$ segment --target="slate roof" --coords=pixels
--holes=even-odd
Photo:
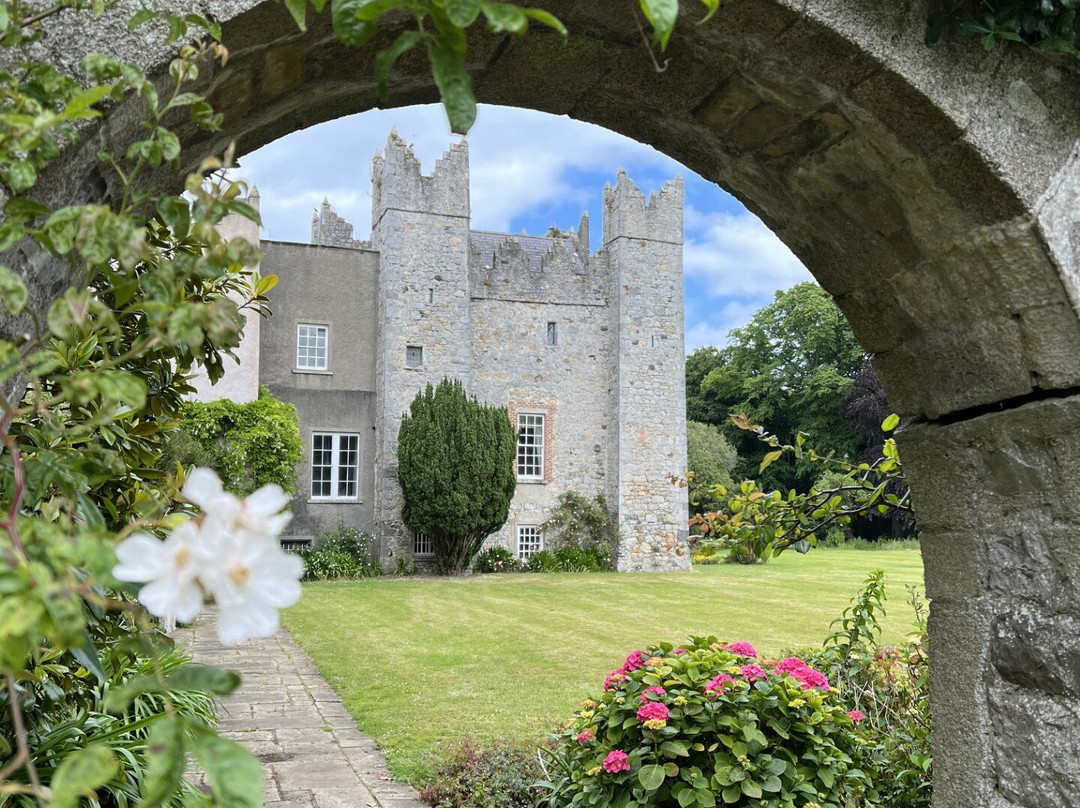
[[[557,238],[553,237],[512,234],[470,230],[469,236],[471,249],[478,251],[484,264],[489,266],[493,264],[493,257],[499,246],[512,237],[518,243],[528,257],[530,269],[534,271],[541,271],[541,259],[558,240],[570,255],[576,274],[586,274],[585,264],[579,252],[577,239],[573,237]]]

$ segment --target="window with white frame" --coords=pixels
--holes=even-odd
[[[421,556],[433,555],[433,547],[431,539],[427,533],[417,532],[414,535],[414,555]]]
[[[544,479],[544,459],[545,415],[536,413],[518,413],[517,474],[519,479]]]
[[[297,350],[296,369],[301,370],[328,370],[328,325],[298,324],[297,329]]]
[[[311,498],[327,500],[356,500],[358,496],[359,435],[344,433],[314,433],[312,437],[311,481]]]
[[[520,560],[527,560],[537,553],[543,550],[543,534],[538,525],[517,525],[517,555]]]

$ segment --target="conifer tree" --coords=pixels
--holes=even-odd
[[[399,478],[404,497],[402,517],[407,528],[429,535],[438,571],[442,574],[459,574],[465,571],[482,546],[484,539],[505,524],[516,485],[513,463],[517,442],[506,408],[485,405],[467,397],[461,382],[444,379],[435,389],[430,385],[416,396],[400,425],[398,446]]]

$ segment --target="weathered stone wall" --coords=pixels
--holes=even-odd
[[[375,473],[375,523],[384,567],[392,568],[398,558],[412,556],[413,539],[401,523],[402,496],[397,477],[397,442],[400,419],[420,389],[429,384],[436,385],[444,378],[459,379],[471,390],[472,356],[468,262],[469,200],[468,145],[463,141],[453,145],[437,163],[431,176],[422,176],[420,162],[395,132],[391,134],[383,153],[373,161],[372,247],[379,252],[376,367],[377,415]],[[406,367],[407,347],[421,347],[424,361],[417,367]]]
[[[312,216],[310,244],[321,246],[346,247],[356,247],[360,244],[354,237],[354,226],[338,214],[328,200],[324,198],[319,210]]]
[[[618,342],[617,381],[614,386],[617,417],[617,506],[622,537],[617,568],[628,571],[690,568],[687,534],[688,505],[686,489],[672,485],[668,475],[681,475],[686,469],[685,365],[682,281],[683,188],[681,179],[668,183],[646,203],[644,196],[621,171],[614,187],[604,188],[603,249],[612,270],[612,324]]]

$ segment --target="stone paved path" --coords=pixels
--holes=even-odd
[[[221,703],[220,733],[243,744],[260,759],[266,774],[266,808],[424,808],[413,787],[394,781],[372,740],[358,731],[337,694],[329,687],[306,654],[282,628],[270,639],[251,641],[234,649],[218,643],[212,611],[203,615],[195,626],[175,632],[176,641],[187,645],[197,662],[217,665],[242,675],[242,687]]]

